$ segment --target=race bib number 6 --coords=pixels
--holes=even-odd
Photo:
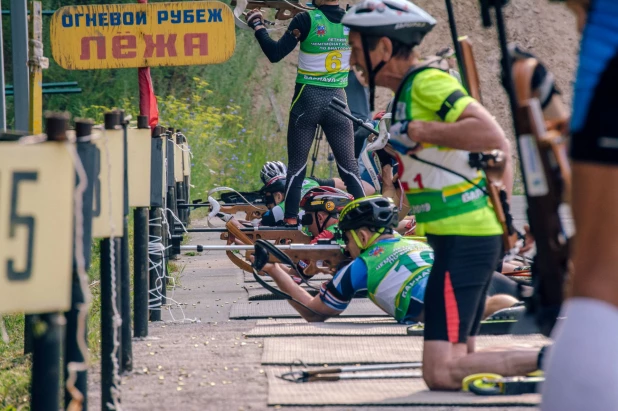
[[[22,145],[15,143],[0,143],[0,313],[16,312],[37,313],[67,310],[70,306],[70,292],[73,244],[73,193],[75,178],[72,158],[64,143],[47,142],[33,145]]]
[[[341,70],[341,62],[342,54],[340,51],[336,50],[328,53],[325,60],[325,67],[326,71],[330,73],[337,72]]]

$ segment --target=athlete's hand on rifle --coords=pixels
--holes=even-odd
[[[260,9],[254,9],[250,11],[249,11],[246,16],[247,25],[253,29],[255,31],[256,31],[261,28],[265,28],[264,23],[264,19],[262,13]]]
[[[423,126],[422,122],[414,121],[403,121],[392,124],[389,130],[390,136],[389,142],[394,149],[401,153],[410,155],[422,150],[422,147],[420,139],[420,132]]]
[[[267,263],[269,257],[267,252],[264,257],[258,257],[258,261],[256,264],[256,257],[253,253],[249,257],[252,266],[257,269],[260,276],[270,275],[270,273],[273,269],[275,265],[271,263]]]

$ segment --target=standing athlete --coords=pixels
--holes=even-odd
[[[487,181],[484,173],[470,167],[468,163],[469,152],[480,152],[498,149],[508,153],[508,142],[503,131],[485,108],[469,96],[458,80],[445,71],[421,63],[415,48],[436,23],[430,15],[412,3],[402,0],[366,0],[350,9],[342,21],[350,30],[349,39],[352,50],[350,64],[360,66],[369,84],[387,87],[395,92],[390,143],[404,153],[399,156],[399,174],[417,222],[416,235],[425,235],[435,254],[425,293],[425,321],[423,367],[423,377],[429,388],[447,390],[460,389],[464,376],[480,372],[492,372],[522,375],[537,369],[537,353],[518,351],[506,351],[493,356],[489,353],[475,353],[475,339],[483,313],[485,296],[502,248],[502,229],[485,193]]]
[[[292,51],[300,41],[300,48],[296,84],[289,116],[287,139],[288,161],[287,181],[285,197],[285,223],[294,225],[298,224],[298,214],[301,195],[301,186],[306,174],[307,160],[318,124],[322,127],[335,158],[340,176],[344,182],[348,191],[357,199],[364,196],[357,165],[354,155],[353,127],[351,121],[329,108],[329,104],[334,97],[346,102],[345,88],[348,82],[349,62],[348,30],[340,23],[345,12],[339,5],[338,0],[314,0],[317,9],[300,13],[295,16],[283,36],[277,41],[272,40],[264,26],[262,13],[257,9],[247,13],[247,24],[255,30],[255,35],[264,53],[271,62],[278,62]]]
[[[576,12],[579,28],[583,33],[571,120],[572,206],[576,229],[576,238],[573,249],[573,263],[574,267],[571,296],[564,304],[561,315],[566,317],[554,330],[555,345],[549,349],[543,393],[542,409],[546,411],[597,410],[618,410],[618,301],[618,125],[615,118],[618,111],[618,2],[614,0],[571,0],[566,3]]]

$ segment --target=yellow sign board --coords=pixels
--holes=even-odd
[[[33,145],[23,145],[16,143],[0,143],[0,314],[12,312],[40,313],[69,310],[70,305],[73,244],[73,195],[75,176],[72,157],[64,143],[47,142]]]
[[[150,207],[150,202],[151,176],[150,174],[151,166],[151,129],[129,129],[127,139],[128,161],[129,202],[129,207]]]
[[[99,173],[94,182],[94,190],[92,233],[93,238],[108,238],[112,236],[112,223],[113,225],[113,237],[123,237],[123,231],[124,163],[124,141],[123,130],[98,130],[92,133],[99,137],[93,140],[99,150],[100,158],[100,163]],[[110,218],[110,190],[111,194],[111,221]]]
[[[217,64],[225,62],[233,55],[236,43],[234,17],[230,7],[220,1],[192,1],[190,2],[72,6],[62,7],[55,12],[51,20],[51,40],[53,57],[62,68],[74,70]]]

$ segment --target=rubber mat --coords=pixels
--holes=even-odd
[[[379,324],[398,324],[392,317],[373,317],[351,318],[332,317],[326,320],[327,323],[359,323],[364,324],[368,323]],[[281,324],[307,324],[306,320],[299,318],[280,318],[278,319],[260,319],[256,321],[256,326],[267,326]]]
[[[271,293],[267,290],[260,286],[257,286],[260,288],[253,288],[247,289],[248,297],[248,301],[267,300],[283,300],[284,298]],[[303,287],[312,295],[317,295],[318,291],[307,287]],[[319,284],[316,285],[319,287]]]
[[[407,326],[399,324],[380,324],[344,322],[317,322],[318,323],[283,324],[265,325],[257,326],[244,335],[248,337],[273,337],[306,336],[406,336]]]
[[[332,276],[327,274],[318,274],[312,277],[311,276],[311,281],[313,281],[318,282],[320,285],[322,281],[326,281],[332,279]],[[254,278],[252,273],[244,272],[244,282],[247,283],[256,283],[255,278]],[[265,281],[269,282],[273,282],[272,278],[268,276],[264,276],[262,277]]]
[[[300,314],[284,300],[274,300],[270,301],[260,301],[240,302],[232,306],[229,317],[231,319],[266,318],[299,318]],[[343,317],[368,317],[389,316],[368,299],[353,299],[349,306],[340,316]]]
[[[490,406],[537,406],[540,400],[540,394],[529,394],[514,396],[478,396],[472,393],[460,392],[445,392],[429,391],[421,378],[353,380],[343,380],[335,382],[326,382],[296,383],[283,380],[276,377],[289,370],[288,368],[275,367],[267,369],[267,374],[269,386],[268,393],[268,406],[285,405],[289,406],[336,405],[403,405],[412,406],[416,405],[473,406],[485,407]]]
[[[264,349],[262,357],[262,365],[290,365],[299,359],[309,365],[313,365],[392,363],[422,361],[423,337],[400,336],[390,337],[363,336],[347,337],[326,336],[324,337],[296,337],[268,338],[264,340]],[[547,344],[551,341],[541,335],[515,336],[479,336],[476,343],[477,350],[504,346],[523,345],[527,347],[540,347]]]
[[[482,321],[479,331],[479,335],[506,335],[511,333],[511,329],[516,321]],[[407,331],[407,335],[414,336],[424,336],[424,328],[423,324],[416,325],[409,326]]]

